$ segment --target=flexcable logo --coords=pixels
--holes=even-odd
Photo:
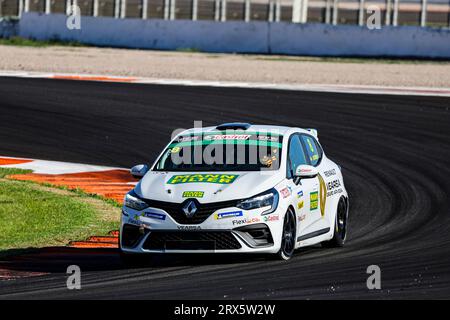
[[[244,218],[246,219],[238,220],[233,220],[232,223],[234,225],[251,224],[252,223],[260,222],[260,219],[258,218]]]

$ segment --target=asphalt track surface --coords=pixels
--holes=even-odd
[[[41,298],[51,299],[70,298],[234,299],[435,298],[450,298],[450,118],[448,98],[317,93],[220,88],[144,85],[29,79],[0,78],[0,154],[5,155],[119,166],[129,166],[152,161],[169,139],[173,129],[191,127],[194,120],[202,120],[206,126],[231,121],[246,121],[257,124],[274,124],[318,128],[320,139],[329,157],[342,165],[351,203],[348,244],[342,249],[324,249],[317,247],[300,250],[290,262],[283,262],[260,257],[224,256],[196,256],[152,257],[145,266],[127,268],[120,264],[116,250],[83,250],[55,249],[8,265],[23,271],[51,272],[47,275],[0,282],[0,299]],[[82,290],[66,289],[66,266],[77,263],[82,269]],[[381,269],[382,290],[368,290],[366,286],[368,265],[378,265]]]

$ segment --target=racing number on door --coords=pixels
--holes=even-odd
[[[311,137],[306,135],[302,135],[302,137],[308,158],[311,165],[316,166],[319,162],[321,158],[321,153],[317,144],[315,140]],[[325,209],[327,193],[326,186],[325,182],[322,176],[319,173],[318,177],[319,183],[319,190],[318,194],[314,194],[313,197],[318,197],[315,199],[311,199],[311,201],[317,201],[317,206],[311,206],[311,209],[317,209],[317,207],[321,207],[320,208],[321,217],[324,217],[325,213]]]
[[[327,195],[327,191],[325,182],[322,176],[319,173],[318,177],[319,181],[319,192],[320,206],[321,216],[324,217],[325,213],[325,208]]]

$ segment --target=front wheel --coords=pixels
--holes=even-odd
[[[331,240],[322,242],[322,246],[327,248],[334,247],[342,247],[344,244],[346,239],[347,233],[348,208],[348,202],[342,197],[339,201],[336,214],[335,224],[335,228],[333,237]]]
[[[289,209],[286,214],[284,220],[282,236],[281,245],[280,251],[278,253],[278,257],[283,260],[288,260],[292,258],[295,249],[296,237],[296,224],[295,215],[292,209]]]

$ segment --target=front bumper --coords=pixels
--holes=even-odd
[[[279,251],[283,217],[276,211],[268,216],[261,216],[262,210],[257,209],[249,211],[243,211],[241,217],[219,218],[220,213],[232,212],[240,209],[234,208],[228,208],[219,210],[207,218],[203,223],[196,225],[186,225],[177,223],[167,212],[154,208],[148,208],[140,212],[124,207],[123,210],[120,234],[120,245],[122,251],[130,253],[275,253]]]

